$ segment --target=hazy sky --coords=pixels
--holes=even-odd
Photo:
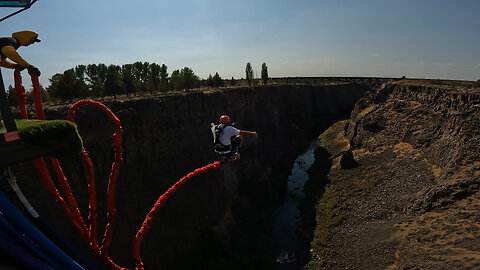
[[[137,61],[167,64],[168,72],[189,66],[201,79],[218,72],[222,78],[245,78],[245,64],[250,61],[255,71],[260,75],[261,63],[266,62],[271,77],[295,76],[366,76],[432,78],[475,80],[480,79],[480,0],[329,0],[177,0],[173,1],[153,0],[126,1],[122,0],[39,0],[32,8],[0,23],[1,36],[10,36],[12,32],[26,29],[37,31],[42,42],[28,47],[21,47],[18,51],[27,61],[35,65],[42,71],[41,82],[47,84],[52,75],[81,64],[103,63],[120,65]],[[11,84],[14,73],[2,69],[6,85]],[[0,7],[0,16],[4,16],[17,9]]]

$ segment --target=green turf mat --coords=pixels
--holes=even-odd
[[[24,143],[37,148],[46,148],[61,145],[65,145],[65,154],[75,154],[80,153],[83,143],[75,124],[66,120],[49,120],[45,121],[33,120],[16,120],[17,127],[21,138]],[[4,127],[1,127],[0,133],[5,133],[6,131]]]

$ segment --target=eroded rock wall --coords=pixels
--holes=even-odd
[[[411,80],[387,83],[376,92],[371,92],[357,103],[345,128],[333,137],[332,144],[343,145],[347,138],[358,166],[347,170],[341,169],[340,157],[334,159],[328,177],[330,183],[326,188],[330,197],[335,201],[335,217],[341,217],[341,221],[330,227],[331,239],[318,245],[312,255],[312,265],[317,264],[326,269],[344,269],[348,268],[371,269],[472,269],[480,267],[479,253],[480,247],[475,239],[479,239],[480,171],[480,89],[434,85],[427,81]]]

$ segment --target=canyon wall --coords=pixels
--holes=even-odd
[[[112,100],[103,102],[122,120],[123,132],[123,158],[116,189],[116,225],[110,254],[112,259],[123,267],[133,267],[131,256],[132,241],[146,215],[160,195],[179,179],[198,167],[211,163],[219,158],[212,151],[212,136],[209,123],[217,121],[220,115],[228,114],[240,129],[258,131],[259,139],[245,137],[244,153],[239,161],[224,165],[221,169],[193,179],[172,196],[154,220],[152,228],[142,244],[141,253],[147,269],[176,269],[192,256],[189,251],[199,243],[199,238],[214,227],[218,231],[228,226],[225,240],[232,231],[232,226],[239,230],[243,227],[256,226],[262,231],[270,226],[270,212],[281,197],[286,178],[274,177],[277,172],[288,171],[295,156],[302,151],[307,142],[335,119],[349,114],[355,103],[367,91],[367,87],[356,84],[345,83],[321,86],[303,86],[281,85],[201,91],[192,91],[143,97],[134,97],[127,100]],[[99,219],[99,235],[103,235],[102,229],[105,225],[105,197],[109,172],[113,160],[112,139],[113,127],[105,115],[92,107],[78,110],[76,117],[77,124],[85,146],[91,157],[95,168]],[[85,247],[78,238],[77,233],[41,184],[30,163],[26,163],[15,168],[19,173],[19,184],[33,203],[64,235],[84,252]],[[85,219],[87,218],[88,200],[85,174],[78,158],[67,158],[60,160]],[[51,106],[46,108],[47,119],[65,119],[67,106]],[[242,214],[250,225],[234,226],[228,223],[238,222]],[[247,242],[243,241],[238,249],[248,250]],[[269,233],[259,232],[256,236]],[[234,230],[236,235],[243,232]]]
[[[333,159],[328,178],[325,194],[321,196],[317,213],[330,213],[331,219],[317,227],[316,231],[328,232],[330,236],[327,241],[321,233],[314,236],[311,269],[351,269],[474,269],[480,267],[478,238],[480,194],[480,162],[479,133],[480,119],[480,89],[466,83],[454,82],[449,85],[440,85],[436,80],[401,80],[387,84],[358,101],[347,124],[336,133],[325,137],[332,137],[328,151],[334,156],[345,149],[350,149],[355,163],[347,169],[343,168],[340,157]]]

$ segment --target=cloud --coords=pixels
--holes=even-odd
[[[372,57],[380,57],[381,55],[377,53],[373,53],[369,55]]]
[[[473,67],[476,69],[480,69],[480,64],[478,64]]]

